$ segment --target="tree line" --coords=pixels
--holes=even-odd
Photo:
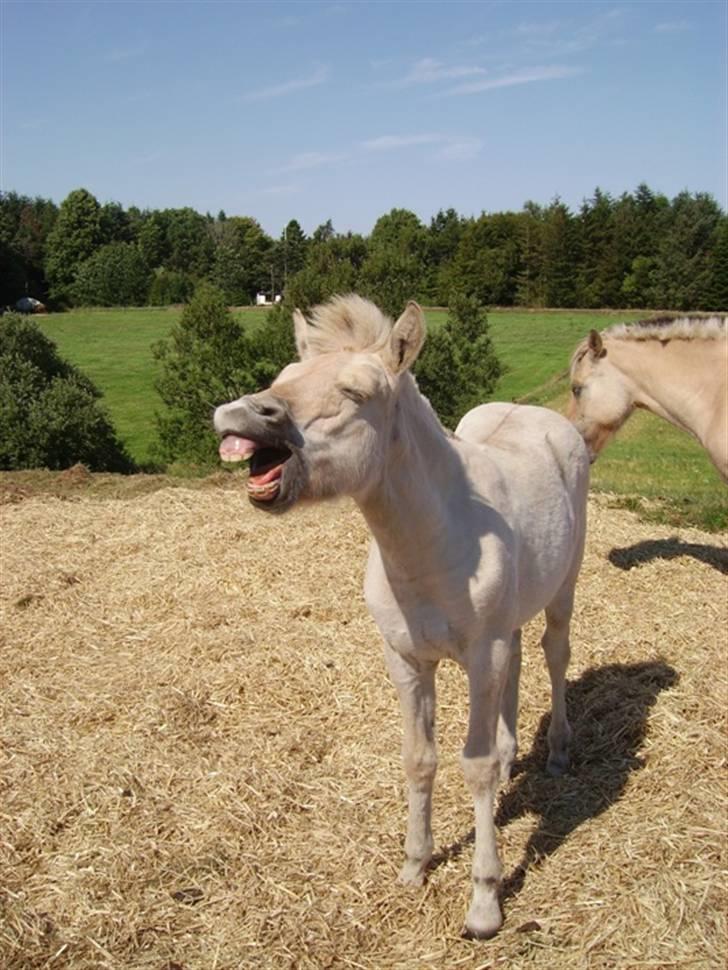
[[[253,217],[201,214],[191,208],[143,210],[113,202],[102,204],[86,189],[73,190],[61,204],[8,192],[0,195],[0,305],[11,304],[27,294],[56,309],[83,305],[120,306],[161,305],[189,302],[196,286],[205,281],[218,288],[229,305],[251,305],[259,292],[307,305],[334,292],[356,291],[374,299],[391,312],[399,312],[408,298],[430,305],[448,305],[453,294],[496,306],[615,308],[631,307],[682,310],[725,310],[728,306],[728,217],[709,194],[684,191],[671,200],[644,184],[616,198],[599,189],[574,212],[558,198],[544,206],[528,201],[521,211],[462,216],[453,209],[441,210],[426,224],[409,210],[397,208],[379,217],[370,235],[337,232],[329,219],[308,236],[293,218],[277,239],[267,234]]]

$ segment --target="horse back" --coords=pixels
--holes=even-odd
[[[491,403],[476,407],[465,415],[456,429],[456,436],[464,441],[483,446],[490,458],[507,477],[512,472],[527,470],[531,474],[542,475],[550,470],[556,471],[567,491],[581,493],[588,483],[588,453],[582,437],[568,420],[558,413],[547,408],[505,403]]]

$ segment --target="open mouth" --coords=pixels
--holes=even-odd
[[[285,464],[291,456],[291,451],[287,447],[266,445],[230,432],[224,434],[219,446],[219,454],[222,460],[228,462],[238,462],[250,459],[250,474],[247,484],[249,498],[259,502],[270,502],[276,498],[281,488],[281,478]]]

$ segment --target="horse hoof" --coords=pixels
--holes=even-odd
[[[500,927],[490,930],[479,930],[474,928],[470,928],[467,924],[462,929],[461,938],[467,940],[478,940],[482,941],[490,939],[496,936],[500,928]]]
[[[562,756],[550,756],[547,761],[546,770],[549,775],[553,777],[561,777],[569,770],[569,759],[567,755]]]
[[[503,923],[503,919],[498,902],[494,900],[489,904],[477,906],[473,905],[469,910],[462,933],[462,938],[473,940],[486,940],[495,937]]]
[[[400,871],[398,877],[398,881],[401,885],[413,888],[420,888],[424,885],[425,879],[426,863],[424,864],[416,860],[407,860]]]

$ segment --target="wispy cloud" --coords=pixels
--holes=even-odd
[[[532,37],[549,37],[559,30],[561,25],[558,21],[549,21],[547,22],[539,21],[537,22],[521,22],[515,29],[516,35]]]
[[[417,84],[428,84],[444,80],[450,80],[459,78],[483,75],[487,73],[485,69],[479,66],[461,65],[447,65],[442,62],[432,58],[423,58],[414,63],[408,73],[396,83],[404,85]]]
[[[679,21],[670,21],[657,24],[654,28],[655,32],[662,33],[679,33],[691,30],[692,26],[688,21],[683,20]]]
[[[483,144],[482,140],[478,138],[441,133],[424,133],[407,135],[386,135],[360,142],[360,148],[367,152],[385,152],[421,146],[434,146],[437,150],[429,156],[436,160],[453,161],[470,159],[476,156],[482,148]]]
[[[164,152],[157,150],[132,156],[129,160],[130,164],[144,166],[152,164],[164,157]]]
[[[483,140],[472,137],[465,137],[461,138],[454,138],[450,140],[441,147],[434,156],[437,161],[467,161],[477,156],[483,148]]]
[[[48,127],[48,118],[42,117],[37,117],[33,118],[28,118],[19,123],[19,127],[21,130],[28,131],[39,130]]]
[[[449,89],[445,93],[449,95],[471,95],[494,89],[532,83],[566,78],[575,76],[582,73],[582,69],[560,65],[555,66],[526,68],[496,77],[488,78],[462,84]]]
[[[348,157],[347,153],[341,152],[333,153],[311,152],[305,152],[296,155],[285,165],[278,170],[284,172],[293,172],[313,169],[343,161]]]
[[[144,55],[147,49],[146,45],[142,44],[133,47],[113,49],[107,52],[103,55],[103,59],[109,63],[122,63]]]
[[[282,97],[302,90],[321,85],[327,81],[329,74],[329,69],[323,65],[318,65],[312,74],[306,77],[294,79],[278,84],[248,92],[242,96],[244,101],[253,101]]]
[[[394,150],[418,145],[435,143],[441,141],[443,136],[436,134],[418,134],[414,135],[387,135],[367,140],[361,142],[361,147],[367,151],[373,151],[377,152]]]
[[[279,185],[274,185],[261,189],[261,194],[275,196],[288,195],[293,194],[299,191],[299,186],[292,184],[283,184]]]

